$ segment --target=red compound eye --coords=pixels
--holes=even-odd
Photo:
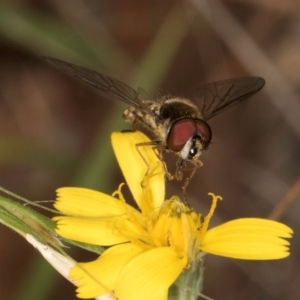
[[[197,129],[197,130],[205,147],[208,147],[209,144],[211,139],[211,130],[209,126],[205,121],[199,119],[195,120]]]
[[[181,151],[184,146],[189,139],[194,136],[198,136],[202,142],[204,148],[207,148],[210,142],[211,138],[211,130],[209,126],[205,121],[199,119],[193,120],[195,119],[182,119],[172,124],[169,134],[167,138],[167,147],[173,151],[177,152]]]
[[[189,139],[197,130],[196,124],[194,120],[192,119],[182,119],[172,124],[167,140],[167,144],[168,148],[176,152],[179,152],[184,146]]]

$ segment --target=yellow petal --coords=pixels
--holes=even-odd
[[[54,219],[57,223],[56,228],[56,232],[63,237],[73,240],[97,245],[106,246],[113,245],[119,243],[127,242],[132,236],[138,236],[140,233],[134,225],[128,220],[124,218],[120,217],[85,218],[75,217],[63,217],[55,217]]]
[[[264,219],[250,218],[244,218],[231,221],[209,230],[206,234],[202,242],[200,247],[202,251],[213,254],[228,257],[240,259],[259,260],[278,259],[286,257],[289,255],[289,242],[283,238],[290,238],[293,231],[287,226],[278,222]]]
[[[73,267],[70,273],[70,278],[75,281],[78,288],[76,291],[79,298],[93,298],[99,295],[105,294],[114,289],[118,278],[123,268],[130,260],[143,252],[144,251],[137,246],[130,243],[114,246],[108,249],[95,261],[87,263],[81,263]]]
[[[153,150],[153,146],[145,145],[136,146],[139,144],[152,142],[149,138],[139,131],[134,132],[114,132],[111,136],[113,149],[123,174],[137,204],[141,207],[141,202],[143,198],[143,194],[144,190],[142,186],[142,182],[145,183],[145,175],[148,174],[146,181],[149,185],[149,189],[152,193],[153,207],[159,207],[164,200],[165,192],[165,171],[162,163]]]
[[[160,299],[166,294],[168,289],[184,269],[187,263],[187,259],[186,255],[171,247],[160,247],[144,252],[130,261],[124,268],[121,273],[116,285],[115,292],[116,298],[119,300],[127,300],[140,299],[147,300]]]
[[[134,210],[132,207],[117,199],[109,195],[96,191],[83,188],[79,188],[66,187],[57,189],[57,199],[54,205],[56,209],[57,209],[66,215],[69,215],[81,217],[94,217],[107,216],[116,215],[114,216],[122,215],[128,211],[133,212]]]
[[[168,300],[168,291],[165,291],[165,292],[156,298],[152,300]]]

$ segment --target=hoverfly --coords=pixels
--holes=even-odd
[[[83,67],[53,58],[45,57],[48,62],[57,68],[69,74],[86,82],[92,86],[109,94],[128,104],[129,106],[124,113],[125,120],[133,123],[138,122],[154,133],[156,139],[146,145],[151,145],[161,153],[165,151],[170,152],[174,152],[178,157],[175,175],[170,175],[165,167],[169,179],[181,179],[183,167],[187,162],[191,162],[193,166],[191,174],[187,179],[183,187],[184,192],[189,181],[194,174],[196,169],[202,165],[199,157],[203,150],[207,150],[212,138],[212,133],[210,127],[206,121],[225,110],[244,100],[260,90],[264,86],[265,82],[263,78],[259,77],[245,77],[220,81],[207,84],[199,88],[196,92],[198,97],[197,102],[194,103],[188,99],[176,97],[163,97],[155,100],[143,99],[141,95],[144,91],[141,89],[135,90],[124,83],[111,77]]]

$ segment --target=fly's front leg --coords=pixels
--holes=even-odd
[[[167,175],[168,180],[172,180],[176,179],[176,175],[172,175],[168,170],[167,165],[162,156],[162,152],[168,152],[168,150],[165,145],[161,145],[157,144],[159,145],[153,147],[153,150],[158,150],[156,151],[158,152],[154,151],[157,157],[161,162],[163,165],[164,170],[165,172],[166,177]],[[156,142],[159,143],[161,142]]]
[[[202,161],[198,160],[191,163],[193,163],[194,164],[192,168],[185,170],[191,170],[190,174],[189,175],[186,179],[182,187],[183,195],[185,202],[187,202],[187,200],[186,191],[189,184],[196,171],[199,167],[203,166],[203,165]]]
[[[147,169],[143,180],[141,183],[142,187],[145,187],[145,180],[148,179],[153,176],[157,174],[156,173],[150,174],[151,168],[150,164],[149,163],[145,157],[143,155],[139,149],[139,147],[151,146],[151,147],[155,154],[158,158],[163,164],[165,171],[166,169],[166,165],[162,158],[161,152],[165,149],[165,146],[161,145],[161,142],[159,141],[151,141],[153,142],[148,142],[140,143],[136,144],[136,148],[139,154],[147,167]],[[157,149],[158,151],[158,152],[156,151]]]
[[[165,173],[166,177],[167,175],[168,180],[174,180],[176,177],[176,175],[172,175],[168,170],[166,162],[163,160],[162,153],[163,151],[167,151],[166,147],[164,146],[157,146],[152,148],[155,150],[158,150],[158,152],[155,151],[155,153],[161,162],[162,162]]]
[[[182,169],[185,164],[186,164],[185,160],[184,160],[180,158],[178,158],[176,165],[176,169],[174,177],[177,181],[181,181],[183,177],[183,174]]]

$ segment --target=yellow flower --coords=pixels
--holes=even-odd
[[[208,230],[209,222],[216,207],[217,201],[222,198],[212,194],[213,202],[211,209],[207,216],[203,217],[176,196],[165,201],[165,173],[163,164],[150,146],[140,145],[149,142],[148,138],[140,132],[129,133],[112,133],[113,148],[127,183],[140,210],[133,208],[126,203],[121,192],[121,187],[111,196],[96,191],[80,188],[62,188],[57,190],[57,200],[54,206],[65,215],[55,217],[57,224],[56,232],[66,238],[82,242],[110,247],[95,261],[75,265],[68,275],[77,286],[78,298],[90,298],[105,294],[109,299],[128,300],[138,299],[149,300],[158,300],[167,299],[170,286],[182,275],[201,264],[201,258],[207,253],[241,259],[279,259],[289,255],[289,243],[283,238],[291,238],[292,230],[284,224],[263,219],[251,218],[234,220]]]

